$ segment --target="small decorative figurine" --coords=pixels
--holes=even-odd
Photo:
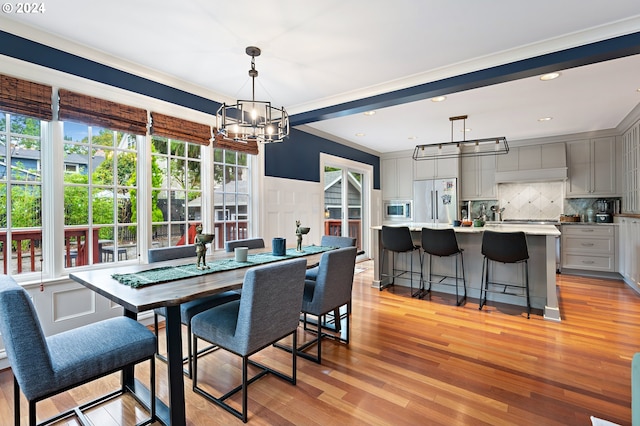
[[[301,227],[300,224],[301,224],[300,220],[296,220],[296,226],[297,246],[296,251],[300,252],[304,251],[302,249],[302,241],[303,237],[302,236],[306,234],[310,231],[310,227]]]
[[[196,228],[196,235],[194,241],[196,248],[196,253],[197,259],[196,268],[202,270],[211,268],[206,264],[205,258],[207,247],[206,249],[206,244],[211,242],[214,238],[214,234],[202,234],[202,226],[200,223]]]

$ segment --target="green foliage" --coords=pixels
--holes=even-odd
[[[37,185],[16,185],[11,187],[11,199],[12,203],[11,218],[11,226],[15,228],[26,227],[41,227],[41,188]]]

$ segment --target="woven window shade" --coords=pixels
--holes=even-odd
[[[145,135],[147,131],[147,113],[145,109],[138,108],[73,92],[63,89],[59,89],[59,120],[64,121],[74,121],[95,126],[103,127],[132,134]]]
[[[169,116],[152,112],[152,117],[151,134],[176,139],[182,141],[204,145],[209,145],[211,137],[211,126],[193,122]]]
[[[43,120],[51,121],[53,117],[52,110],[52,87],[4,75],[0,75],[0,109],[7,112],[25,115]]]
[[[249,141],[246,143],[238,141],[234,141],[233,139],[224,138],[222,134],[216,134],[214,141],[214,147],[218,148],[231,150],[245,153],[253,155],[258,155],[258,144],[256,140]]]

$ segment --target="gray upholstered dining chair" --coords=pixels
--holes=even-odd
[[[143,424],[151,424],[155,419],[155,369],[154,356],[156,348],[156,337],[145,326],[130,318],[122,316],[100,321],[51,336],[45,337],[34,306],[28,293],[10,277],[3,274],[0,278],[0,329],[14,378],[14,424],[20,426],[20,390],[28,401],[29,425],[36,425],[36,406],[38,402],[86,383],[144,361],[150,361],[150,403],[138,401],[149,408],[150,416]],[[120,389],[53,417],[39,424],[49,424],[75,415],[83,426],[90,424],[81,411],[124,393],[128,389],[123,382]]]
[[[356,238],[331,235],[322,235],[320,245],[324,247],[335,247],[339,248],[350,247],[355,247],[357,242]],[[332,324],[335,331],[341,331],[341,320],[345,315],[349,315],[351,310],[351,304],[347,303],[346,312],[342,314],[340,312],[340,308],[335,309],[334,311],[326,316],[326,325]],[[319,269],[319,263],[313,266],[308,268],[306,272],[305,278],[309,280],[316,280]]]
[[[222,293],[201,298],[184,303],[180,305],[181,323],[187,326],[187,356],[183,358],[183,363],[187,363],[187,367],[184,372],[190,378],[192,373],[193,357],[193,352],[191,344],[191,320],[194,315],[221,304],[240,298],[240,293],[233,291],[227,291]],[[187,258],[196,256],[196,252],[195,245],[182,245],[180,246],[165,247],[148,250],[148,255],[149,263]],[[154,329],[157,338],[159,327],[159,316],[166,317],[166,308],[156,308],[154,311]],[[203,349],[195,355],[198,356],[215,348],[211,346]],[[161,354],[158,346],[157,354],[160,359],[166,362],[166,357]]]
[[[225,242],[225,252],[233,252],[236,247],[246,247],[250,249],[265,248],[265,244],[263,238],[253,238],[249,239],[244,239],[229,241]]]
[[[322,235],[320,245],[324,247],[335,247],[339,248],[348,247],[356,247],[356,238],[339,236],[329,235]],[[306,275],[306,279],[316,280],[319,268],[320,266],[316,265],[315,266],[307,269]]]
[[[299,346],[293,345],[299,356],[321,364],[321,343],[323,338],[329,338],[349,344],[350,315],[346,314],[346,330],[343,338],[340,333],[330,334],[324,326],[326,314],[334,311],[342,306],[350,304],[357,249],[353,247],[346,247],[322,253],[317,280],[305,280],[305,287],[302,310],[304,330],[309,331],[315,334],[315,339],[307,341]],[[304,351],[313,345],[317,345],[317,355],[312,355]],[[276,347],[289,351],[293,349],[277,343]],[[310,321],[308,315],[316,316],[315,321]],[[315,323],[315,327],[311,324]]]
[[[250,356],[289,335],[293,335],[293,341],[296,342],[296,330],[298,326],[304,288],[304,272],[306,268],[306,260],[298,258],[251,268],[245,274],[241,299],[218,306],[192,317],[193,348],[197,351],[197,340],[202,339],[227,350],[242,357],[242,384],[218,398],[198,386],[198,359],[194,358],[193,383],[193,390],[246,422],[248,417],[247,406],[247,386],[269,372],[295,385],[296,381],[296,352],[292,353],[292,374],[288,376],[281,372],[249,359]],[[242,407],[240,411],[224,401],[239,391],[242,391]],[[248,363],[259,368],[260,372],[248,380]]]

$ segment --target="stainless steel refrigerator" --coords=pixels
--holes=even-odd
[[[457,218],[457,178],[451,178],[449,179],[443,179],[421,180],[414,181],[413,196],[414,222],[425,223],[447,223],[452,224]]]

